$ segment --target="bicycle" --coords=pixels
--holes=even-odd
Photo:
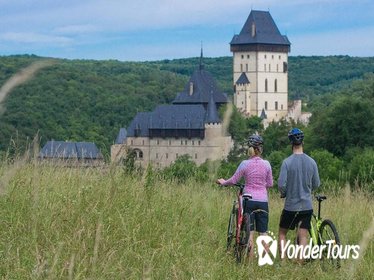
[[[340,245],[340,240],[339,235],[336,228],[334,224],[330,219],[321,219],[321,205],[322,201],[327,199],[327,197],[322,195],[315,195],[315,198],[318,202],[318,210],[317,215],[313,213],[311,220],[311,227],[309,230],[309,235],[312,241],[312,246],[319,246],[322,251],[319,256],[322,261],[327,260],[336,268],[340,268],[340,262],[339,257],[335,259],[328,255],[328,250],[329,246]],[[299,244],[298,236],[297,232],[299,228],[297,226],[296,233],[296,244]],[[314,259],[312,257],[309,261]]]
[[[322,245],[328,246],[323,250],[322,255],[323,259],[321,260],[327,259],[335,268],[340,268],[340,261],[339,257],[335,259],[327,256],[328,253],[327,249],[330,243],[334,246],[335,245],[341,245],[339,235],[336,228],[334,224],[331,220],[327,219],[321,219],[321,205],[322,201],[327,199],[327,197],[322,195],[316,195],[315,197],[318,202],[318,211],[316,216],[313,212],[311,223],[311,228],[309,231],[310,236],[312,240],[313,245],[323,246]]]
[[[229,252],[231,245],[232,241],[235,237],[234,251],[237,263],[239,263],[246,258],[251,250],[252,245],[249,241],[250,231],[250,216],[248,213],[244,213],[244,203],[253,197],[250,195],[243,195],[243,191],[245,186],[241,184],[235,184],[235,186],[239,188],[237,195],[237,200],[233,201],[233,206],[230,214],[228,227],[227,234],[227,243],[226,248]]]

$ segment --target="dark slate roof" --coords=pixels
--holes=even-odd
[[[205,123],[220,123],[220,117],[219,119],[217,108],[215,103],[213,99],[213,94],[211,94],[211,97],[207,107],[206,115],[205,119]]]
[[[202,105],[182,104],[177,105],[160,105],[152,112],[142,113],[138,113],[130,124],[127,130],[127,137],[149,137],[149,129],[204,129],[205,116],[206,112]],[[137,128],[138,132],[136,133]]]
[[[126,128],[121,128],[116,139],[115,144],[123,144],[126,140],[127,135],[127,131]]]
[[[79,159],[102,159],[103,157],[100,151],[94,143],[86,142],[72,142],[56,141],[52,140],[47,142],[40,152],[39,155],[40,158],[48,158]]]
[[[150,122],[150,128],[153,129],[204,129],[205,108],[201,105],[160,105],[152,112]]]
[[[181,93],[179,93],[173,102],[173,104],[207,104],[210,98],[210,94],[213,93],[215,103],[220,103],[220,104],[228,102],[226,94],[222,93],[218,88],[213,78],[208,71],[204,70],[202,66],[200,66],[199,69],[195,70],[190,79]],[[193,86],[193,92],[190,96],[190,86],[191,82]]]
[[[290,46],[290,43],[286,35],[281,35],[274,21],[269,12],[265,11],[258,11],[252,10],[245,23],[239,35],[235,35],[230,43],[231,45],[244,44],[268,44],[283,45]],[[256,32],[254,37],[252,37],[252,23],[254,23]]]
[[[237,86],[239,84],[249,84],[250,82],[246,74],[243,72],[240,76],[236,82]]]
[[[264,109],[263,108],[260,116],[260,117],[262,120],[265,119],[267,119],[267,116]]]
[[[135,130],[139,130],[137,136],[142,137],[148,137],[149,135],[149,123],[150,115],[153,113],[149,112],[139,112],[132,121],[127,129],[127,137],[134,137],[135,135]]]

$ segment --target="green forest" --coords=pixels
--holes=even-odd
[[[1,104],[0,121],[0,151],[2,155],[22,151],[35,136],[39,135],[41,147],[47,140],[86,141],[95,142],[107,157],[120,128],[127,126],[137,112],[152,110],[156,105],[170,103],[183,88],[189,77],[198,66],[200,57],[182,59],[142,62],[134,62],[56,59],[54,64],[39,71],[31,80],[16,87]],[[327,56],[295,57],[290,56],[289,61],[289,99],[301,98],[307,104],[304,109],[313,113],[310,125],[302,128],[306,134],[305,149],[321,164],[321,176],[326,179],[337,180],[345,180],[348,176],[352,182],[360,184],[360,180],[365,182],[374,180],[374,74],[374,57]],[[256,130],[261,132],[265,139],[265,157],[270,160],[276,173],[282,159],[290,153],[287,136],[288,129],[294,124],[283,122],[277,124],[273,123],[264,131],[258,118],[243,119],[238,112],[233,113],[229,131],[237,143],[228,160],[221,165],[221,174],[227,176],[245,155],[239,148],[249,134]],[[232,92],[232,57],[220,57],[203,59],[204,66],[215,78],[220,88],[230,96]],[[46,59],[32,55],[0,56],[0,86],[17,72],[34,62]]]

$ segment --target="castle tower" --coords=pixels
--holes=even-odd
[[[288,106],[288,52],[290,52],[290,42],[286,36],[281,35],[276,25],[269,12],[252,10],[239,35],[235,35],[230,43],[230,49],[233,54],[233,82],[235,91],[234,100],[234,105],[245,114],[259,116],[264,110],[268,121],[277,120],[287,116]]]

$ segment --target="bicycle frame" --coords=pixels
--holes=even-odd
[[[238,207],[237,212],[238,213],[237,218],[237,224],[235,236],[236,244],[239,244],[240,242],[240,233],[243,220],[243,211],[244,213],[243,204],[243,195],[244,185],[240,185],[236,184],[235,186],[239,187],[239,190],[237,194],[237,201],[234,202],[237,206]]]
[[[245,235],[244,244],[243,241],[243,227],[246,223],[245,219],[244,210],[244,201],[246,197],[251,198],[251,195],[243,195],[243,191],[245,186],[240,184],[235,184],[239,189],[237,193],[237,199],[233,203],[232,214],[234,214],[236,223],[235,224],[235,230],[233,227],[230,234],[230,225],[229,223],[228,238],[228,244],[231,244],[230,238],[234,239],[235,241],[234,247],[237,260],[239,263],[241,260],[241,254],[242,250],[246,248],[249,236]],[[250,233],[246,231],[246,235]],[[231,217],[230,220],[231,222]]]
[[[318,211],[316,216],[313,212],[313,214],[312,218],[313,218],[315,222],[315,226],[312,219],[311,223],[311,228],[309,232],[312,239],[313,245],[320,245],[320,229],[323,221],[321,217],[321,204],[324,199],[326,199],[326,197],[317,195],[316,198],[318,202]],[[323,199],[320,198],[322,197]]]

